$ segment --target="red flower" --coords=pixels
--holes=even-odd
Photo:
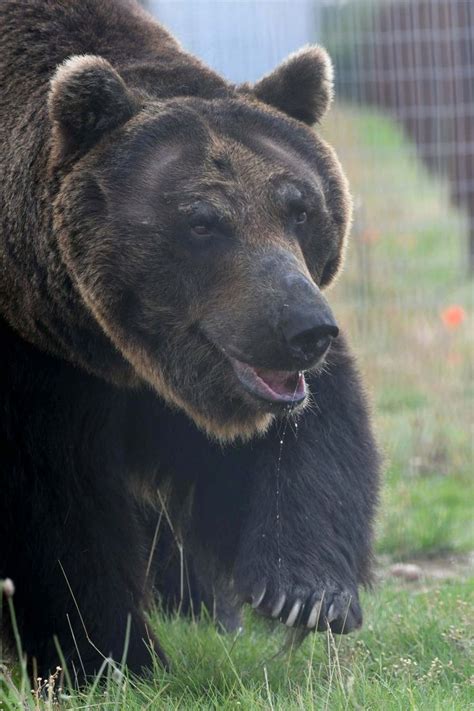
[[[459,327],[464,321],[466,317],[466,313],[463,307],[459,305],[452,305],[443,309],[440,314],[441,319],[444,325],[448,329],[454,329]]]

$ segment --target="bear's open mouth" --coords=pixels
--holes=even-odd
[[[300,371],[289,371],[265,369],[252,366],[233,357],[229,357],[235,373],[241,384],[253,395],[270,402],[297,405],[305,399],[307,392],[304,374]]]

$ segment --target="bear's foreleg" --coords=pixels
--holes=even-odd
[[[263,437],[224,446],[211,441],[194,427],[184,415],[174,412],[161,417],[160,461],[171,476],[174,503],[170,509],[174,524],[180,533],[183,554],[193,573],[190,593],[196,611],[203,602],[213,613],[224,601],[232,612],[223,614],[222,626],[232,629],[239,625],[238,609],[244,601],[250,602],[259,612],[292,625],[298,624],[325,629],[328,620],[334,631],[348,631],[360,625],[362,619],[358,598],[358,586],[370,582],[372,525],[378,485],[379,457],[373,436],[365,397],[358,374],[343,339],[339,337],[333,344],[323,371],[306,376],[311,396],[309,407],[295,418],[291,414],[277,421]],[[163,561],[171,558],[166,547],[160,551],[156,586],[171,609],[184,609],[179,592],[180,567],[175,555],[175,563],[163,575]],[[192,506],[182,492],[192,492]]]
[[[301,625],[311,628],[325,629],[328,624],[335,633],[348,632],[360,626],[362,618],[358,597],[358,585],[370,582],[372,523],[377,494],[379,459],[359,378],[343,340],[338,338],[331,351],[323,371],[307,377],[312,400],[309,406],[295,421],[290,415],[270,431],[263,440],[254,443],[253,482],[249,502],[249,512],[242,531],[234,573],[235,585],[242,598],[264,615],[278,619],[290,626]]]
[[[74,501],[66,494],[58,481],[55,492],[36,483],[30,507],[28,493],[23,495],[23,510],[29,514],[18,529],[13,553],[5,570],[15,582],[16,591],[13,599],[19,626],[21,640],[32,670],[44,678],[61,663],[54,637],[61,648],[71,676],[81,682],[97,673],[106,657],[111,657],[118,664],[125,658],[129,669],[137,673],[154,663],[149,648],[153,648],[162,661],[166,661],[144,618],[144,565],[141,559],[141,533],[135,522],[126,491],[114,490],[113,486],[107,491],[101,484],[96,491],[92,483],[79,492]]]

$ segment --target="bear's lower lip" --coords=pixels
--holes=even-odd
[[[306,384],[304,374],[300,371],[287,371],[266,369],[252,366],[233,357],[228,357],[238,379],[248,392],[264,400],[274,403],[297,404],[303,401],[307,394]]]

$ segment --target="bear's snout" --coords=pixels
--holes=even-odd
[[[215,321],[205,325],[207,337],[225,354],[241,387],[260,401],[271,405],[270,411],[274,412],[276,406],[281,405],[295,407],[304,402],[307,396],[305,372],[320,365],[330,346],[332,340],[338,336],[339,330],[328,303],[318,287],[309,275],[304,274],[294,258],[285,256],[282,260],[272,257],[265,258],[259,265],[258,277],[262,288],[252,293],[253,303],[245,319],[218,316]],[[230,337],[227,324],[232,321],[233,327]]]
[[[279,324],[279,330],[285,346],[291,359],[303,369],[315,364],[325,355],[333,338],[337,337],[339,330],[331,310],[326,300],[316,285],[300,274],[291,274],[286,277],[287,289],[287,296],[282,308]]]
[[[215,309],[211,319],[201,322],[201,327],[206,336],[229,360],[240,383],[263,399],[286,403],[304,401],[306,394],[304,383],[304,372],[320,366],[332,342],[339,334],[337,323],[326,299],[301,262],[293,254],[277,252],[268,254],[260,259],[249,260],[250,266],[240,278],[240,283],[239,298],[235,296],[237,289],[232,289],[233,296],[224,309]],[[261,386],[260,379],[271,389],[271,394]]]

